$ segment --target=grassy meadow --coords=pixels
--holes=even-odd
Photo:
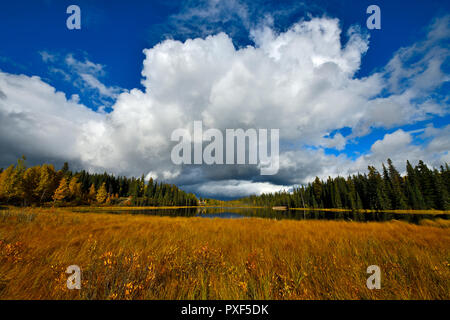
[[[419,225],[396,221],[363,223],[338,221],[314,221],[276,220],[256,218],[238,219],[212,219],[97,213],[74,213],[67,209],[11,208],[0,211],[0,299],[450,299],[450,222],[442,219],[426,220]],[[82,269],[82,290],[66,289],[66,267],[76,264]],[[368,265],[378,265],[381,269],[381,290],[369,290],[366,286]]]

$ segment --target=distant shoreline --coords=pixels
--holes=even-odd
[[[246,205],[237,206],[229,205],[231,206],[210,205],[212,206],[162,206],[158,207],[152,206],[140,206],[136,207],[130,206],[131,207],[123,206],[75,206],[53,207],[55,209],[75,210],[84,211],[111,211],[109,210],[118,211],[127,211],[132,210],[136,211],[143,210],[163,210],[178,209],[201,208],[237,208],[260,209],[274,209],[270,207],[256,206],[244,206]],[[382,210],[362,209],[358,209],[328,208],[289,208],[286,210],[307,211],[318,211],[341,212],[375,213],[379,212],[383,212],[399,214],[428,214],[439,215],[450,214],[450,211],[438,210]],[[19,208],[21,207],[4,205],[2,207],[11,208]],[[40,208],[43,208],[51,209],[52,207],[47,207],[44,206]],[[24,207],[28,209],[32,207]]]

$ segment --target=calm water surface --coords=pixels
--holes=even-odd
[[[127,210],[107,211],[105,212],[118,214],[122,213],[133,214],[139,214],[159,216],[172,216],[193,217],[212,218],[239,219],[252,217],[256,217],[272,219],[315,220],[339,220],[364,222],[373,221],[388,221],[393,219],[416,223],[423,219],[434,219],[438,218],[445,219],[450,219],[450,214],[442,214],[438,215],[426,214],[405,214],[385,212],[368,213],[350,212],[326,211],[314,211],[292,210],[280,211],[269,208],[246,208],[224,207],[210,207],[206,208],[192,208],[170,209],[134,210]]]

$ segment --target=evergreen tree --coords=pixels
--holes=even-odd
[[[431,209],[436,208],[435,201],[434,184],[432,172],[423,162],[424,161],[420,160],[415,170],[417,174],[419,183],[423,196],[426,209]]]
[[[407,172],[405,182],[406,196],[408,201],[409,207],[415,209],[425,209],[426,207],[423,196],[420,190],[419,182],[417,177],[416,172],[408,160],[406,168]]]
[[[445,184],[441,176],[437,170],[435,170],[433,175],[435,194],[435,206],[437,209],[444,210],[450,210],[450,200],[448,190],[446,190]]]
[[[430,170],[421,160],[415,168],[407,160],[406,167],[407,175],[403,178],[388,158],[388,167],[382,165],[382,176],[372,165],[368,169],[369,173],[350,176],[346,179],[339,177],[333,179],[329,177],[325,183],[317,177],[313,182],[299,188],[294,188],[292,195],[285,192],[279,192],[272,194],[263,194],[242,199],[242,201],[257,205],[264,205],[269,206],[282,205],[317,208],[325,207],[330,208],[365,209],[383,210],[392,209],[435,209],[448,210],[450,201],[449,197],[450,191],[448,184],[450,172],[448,164],[441,166],[440,170]],[[316,201],[319,197],[320,202]]]
[[[392,209],[407,209],[406,198],[403,192],[403,181],[399,173],[396,169],[392,163],[391,159],[388,159],[389,173],[389,179],[391,187],[391,193],[392,191],[391,197]]]
[[[380,175],[373,165],[368,167],[369,172],[368,177],[368,184],[370,197],[369,201],[370,205],[370,209],[379,210],[383,210],[390,209],[390,202],[385,190],[383,181]]]

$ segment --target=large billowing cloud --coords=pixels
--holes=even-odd
[[[18,155],[28,155],[36,161],[59,161],[65,159],[72,161],[79,161],[80,157],[79,151],[75,149],[77,142],[82,134],[82,127],[91,123],[98,123],[104,119],[101,115],[76,102],[72,99],[68,99],[63,92],[56,92],[54,88],[44,82],[38,77],[30,77],[23,75],[14,75],[0,72],[0,161],[1,165],[8,165],[14,163]]]
[[[448,48],[441,44],[449,37],[449,17],[436,21],[426,39],[398,52],[384,70],[363,78],[355,77],[364,54],[369,48],[369,38],[355,27],[347,31],[349,40],[343,44],[338,19],[318,18],[299,22],[283,33],[277,33],[266,25],[250,31],[255,45],[237,49],[228,35],[221,33],[203,38],[190,39],[183,42],[167,40],[146,51],[142,73],[144,90],[134,89],[117,95],[87,76],[85,82],[105,93],[118,96],[110,114],[95,113],[77,102],[76,97],[68,99],[38,78],[0,73],[0,138],[2,163],[10,162],[12,156],[22,153],[30,154],[37,158],[61,159],[66,158],[92,170],[107,170],[119,174],[152,176],[180,184],[191,190],[210,196],[218,195],[233,196],[240,194],[275,190],[309,181],[317,175],[322,177],[365,171],[367,164],[377,164],[389,157],[396,161],[423,159],[434,166],[449,160],[448,127],[442,129],[427,127],[421,134],[429,143],[420,145],[413,144],[413,134],[400,129],[374,143],[370,151],[353,161],[344,154],[337,156],[325,154],[324,148],[344,149],[347,143],[370,132],[373,127],[392,128],[448,113],[448,96],[430,95],[449,79],[440,66],[449,55]],[[178,128],[185,128],[191,131],[194,120],[202,120],[205,128],[244,128],[279,128],[281,144],[280,172],[273,176],[260,176],[257,166],[208,165],[182,166],[171,164],[170,153],[175,143],[170,141],[171,133]],[[351,128],[351,135],[330,134],[344,127]]]

